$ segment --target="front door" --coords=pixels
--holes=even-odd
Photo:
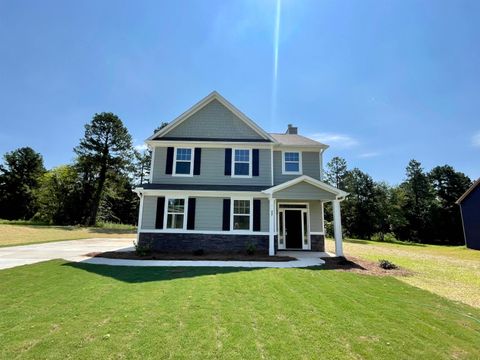
[[[285,210],[285,227],[286,249],[302,249],[302,210]]]

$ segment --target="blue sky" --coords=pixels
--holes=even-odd
[[[277,76],[274,80],[275,38],[277,4],[276,0],[236,1],[12,1],[0,0],[0,154],[22,146],[30,146],[42,153],[48,168],[73,161],[73,149],[83,134],[83,126],[95,112],[110,111],[120,116],[139,145],[161,121],[171,120],[213,90],[217,90],[261,126],[272,132],[283,132],[289,122],[298,125],[301,134],[314,137],[331,145],[326,154],[326,160],[336,155],[345,157],[351,167],[357,166],[375,178],[394,184],[403,180],[405,167],[411,157],[421,161],[426,169],[448,163],[473,178],[480,176],[480,1],[407,1],[354,1],[282,0],[279,22]]]

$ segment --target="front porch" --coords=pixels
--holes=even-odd
[[[340,203],[348,194],[327,184],[307,176],[302,176],[293,180],[268,189],[263,192],[269,196],[269,255],[275,255],[277,250],[324,252],[325,229],[324,222],[324,203],[332,202],[333,209],[335,252],[335,256],[343,256],[343,246]]]

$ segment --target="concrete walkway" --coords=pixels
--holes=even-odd
[[[132,242],[133,238],[122,239],[118,238],[110,239],[95,238],[91,239],[64,241],[0,248],[0,269],[3,269],[55,259],[61,258],[68,261],[118,266],[171,266],[245,267],[250,268],[257,267],[280,268],[287,268],[317,266],[324,264],[320,257],[329,256],[327,253],[311,252],[292,252],[282,251],[281,254],[298,258],[294,261],[284,262],[229,261],[206,261],[200,260],[196,261],[174,260],[132,260],[97,258],[92,258],[84,255],[91,252],[118,251],[128,251],[133,250]]]

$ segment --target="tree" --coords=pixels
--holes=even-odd
[[[453,244],[463,244],[463,231],[459,209],[455,202],[471,185],[471,180],[464,174],[460,172],[456,172],[453,167],[447,165],[434,167],[429,173],[428,176],[432,185],[435,195],[436,205],[432,212],[435,239],[439,242]]]
[[[136,224],[138,217],[138,211],[139,199],[136,193],[133,192],[133,186],[129,177],[121,174],[112,174],[108,179],[105,186],[105,190],[101,200],[98,217],[102,222],[110,222],[126,224]]]
[[[36,208],[35,193],[39,185],[39,179],[45,171],[42,156],[29,147],[22,147],[4,155],[4,164],[0,166],[0,218],[11,219],[29,219],[35,214]]]
[[[405,192],[405,216],[408,222],[410,230],[405,232],[408,237],[406,240],[410,240],[420,242],[424,242],[432,238],[432,231],[433,227],[431,221],[431,210],[434,205],[434,192],[428,177],[425,173],[419,162],[415,160],[411,160],[406,169],[407,179],[401,185]]]
[[[136,161],[135,166],[135,176],[137,184],[142,184],[149,179],[151,164],[152,155],[151,157],[151,151],[147,149],[142,152],[135,151],[135,157]]]
[[[132,162],[133,154],[132,139],[126,128],[118,117],[112,113],[101,113],[95,115],[90,123],[85,125],[85,134],[79,145],[74,150],[77,156],[77,161],[82,171],[85,180],[91,180],[86,182],[90,191],[84,192],[87,213],[85,217],[85,225],[93,225],[96,223],[97,215],[106,180],[109,172],[123,173],[132,170]],[[94,184],[92,190],[92,180]]]
[[[82,186],[77,170],[74,166],[68,165],[64,165],[55,168],[43,174],[40,180],[40,187],[37,192],[38,208],[35,218],[52,224],[67,225],[76,224],[80,222],[81,218],[81,207],[78,206],[79,204]]]
[[[345,184],[345,179],[347,175],[347,164],[346,160],[340,157],[333,157],[327,164],[327,169],[325,175],[325,179],[327,183],[340,189],[344,190]]]

